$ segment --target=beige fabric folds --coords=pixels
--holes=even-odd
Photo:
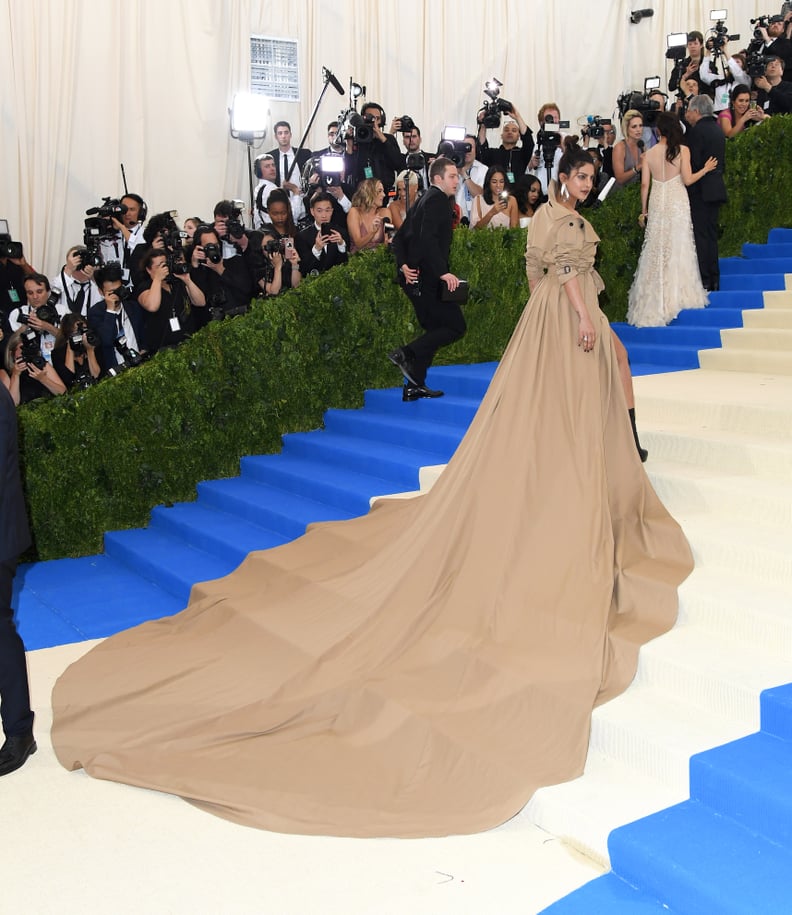
[[[674,625],[678,586],[692,566],[685,536],[657,499],[636,453],[606,319],[597,309],[592,241],[551,215],[536,230],[554,233],[546,250],[564,253],[580,278],[601,338],[590,355],[577,348],[577,320],[555,271],[548,273],[528,303],[480,409],[452,461],[434,488],[419,499],[380,503],[363,519],[316,525],[299,541],[252,555],[229,577],[195,587],[189,607],[177,616],[140,626],[106,640],[65,672],[54,689],[53,743],[61,763],[99,777],[170,792],[231,820],[276,831],[357,836],[426,836],[487,830],[516,814],[538,787],[576,777],[584,767],[592,706],[624,689],[633,678],[639,645]],[[417,406],[431,416],[432,402]]]

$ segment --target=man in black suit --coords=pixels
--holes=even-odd
[[[274,131],[278,146],[268,152],[275,160],[276,172],[275,183],[290,192],[300,193],[300,178],[303,166],[311,157],[311,150],[306,148],[295,149],[291,147],[292,133],[290,125],[287,121],[279,121],[274,126]]]
[[[449,269],[449,258],[452,236],[453,204],[459,181],[457,168],[449,158],[437,157],[429,169],[430,188],[408,214],[404,224],[394,238],[393,246],[402,287],[413,305],[418,320],[425,333],[410,343],[388,354],[388,358],[401,370],[406,380],[403,392],[403,401],[414,401],[421,398],[442,396],[443,392],[427,388],[425,384],[426,374],[438,349],[462,337],[467,328],[459,303],[442,301],[443,287],[452,292],[459,286],[459,280]]]
[[[11,604],[12,588],[18,557],[31,544],[26,515],[18,463],[16,413],[12,398],[4,385],[0,384],[0,709],[5,740],[0,750],[0,777],[21,767],[37,749],[32,729],[34,716],[30,706],[29,689],[24,646],[15,626]]]
[[[334,199],[325,191],[319,191],[311,198],[310,209],[313,221],[309,226],[298,233],[295,241],[303,275],[321,273],[339,264],[346,263],[348,258],[347,247],[348,241],[345,228],[334,222]]]
[[[98,334],[100,342],[97,350],[103,374],[116,371],[119,365],[125,362],[125,355],[120,352],[117,343],[122,339],[129,350],[141,353],[144,349],[144,321],[142,308],[123,284],[120,264],[110,264],[97,270],[93,276],[103,297],[103,301],[91,307],[88,313],[88,321],[90,328]]]
[[[718,166],[694,184],[688,187],[692,223],[702,284],[708,291],[717,291],[719,286],[718,233],[719,208],[727,199],[724,177],[725,165],[725,136],[713,114],[713,104],[709,96],[699,95],[690,100],[685,118],[689,126],[684,139],[690,150],[691,170],[695,172],[701,169],[710,157],[718,158]]]

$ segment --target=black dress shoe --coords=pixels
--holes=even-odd
[[[404,402],[415,401],[424,398],[436,398],[444,396],[444,391],[429,389],[424,385],[408,384],[404,386],[402,398]]]
[[[0,776],[8,774],[21,767],[38,748],[32,733],[24,735],[8,737],[0,750]]]
[[[403,349],[400,348],[387,354],[387,358],[400,370],[407,381],[414,386],[418,386],[413,375],[413,363],[407,356]]]

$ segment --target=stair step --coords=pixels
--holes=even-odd
[[[719,346],[721,341],[720,329],[716,327],[711,327],[676,325],[672,323],[667,326],[657,327],[636,327],[626,324],[612,325],[622,342],[629,348],[635,343],[640,344],[660,344],[665,351],[666,346],[687,346],[701,348]]]
[[[761,699],[761,714],[762,730],[766,733],[777,736],[785,740],[792,740],[792,683],[767,689],[763,693]]]
[[[753,290],[761,292],[771,290],[785,290],[784,274],[768,273],[753,273],[747,274],[735,273],[723,275],[720,280],[720,292]]]
[[[764,292],[763,297],[764,308],[771,309],[779,308],[786,309],[792,308],[792,289],[788,288],[782,291],[768,291]]]
[[[237,513],[244,519],[282,534],[287,540],[303,535],[308,524],[316,522],[347,519],[361,514],[284,492],[261,483],[240,478],[223,479],[198,483],[199,500],[210,506],[232,513]]]
[[[667,326],[672,327],[740,327],[744,320],[742,310],[735,308],[727,308],[710,305],[703,309],[690,309],[681,311],[674,320]],[[751,313],[757,309],[750,309]]]
[[[761,526],[792,527],[792,480],[760,479],[737,473],[728,473],[718,467],[668,463],[652,459],[646,467],[654,489],[672,513],[679,509],[689,513],[702,512],[711,516],[720,514],[729,517],[739,517],[744,524],[748,520]]]
[[[781,259],[792,259],[792,243],[779,241],[780,242],[768,242],[767,244],[747,243],[743,244],[742,249],[742,253],[745,258],[764,260],[768,258]]]
[[[222,557],[218,557],[192,547],[180,540],[158,530],[148,529],[133,529],[105,533],[105,552],[125,565],[143,578],[156,583],[187,605],[192,584],[225,576],[239,564]]]
[[[241,462],[242,479],[258,482],[313,501],[339,507],[354,514],[366,514],[369,508],[371,496],[393,492],[393,481],[333,465],[285,454],[246,456]]]
[[[710,712],[724,719],[730,718],[747,732],[760,729],[760,694],[769,682],[778,683],[792,680],[792,656],[784,657],[774,650],[769,652],[762,646],[741,644],[719,635],[717,630],[691,625],[678,625],[673,630],[641,648],[641,661],[635,683],[650,688],[672,700]],[[722,600],[729,598],[721,589]]]
[[[469,426],[480,404],[480,399],[447,395],[440,398],[426,399],[405,403],[402,400],[401,388],[394,390],[375,390],[367,391],[365,397],[365,410],[372,415],[386,414],[395,416],[400,419],[407,414],[410,418],[427,419],[439,423],[447,423],[453,426]]]
[[[789,850],[738,826],[732,821],[693,801],[688,801],[617,830],[610,835],[609,846],[614,869],[625,882],[638,888],[648,899],[662,899],[671,912],[710,913],[720,915],[743,915],[787,912],[792,894],[792,855]]]
[[[725,289],[722,282],[720,290],[709,293],[709,308],[746,310],[764,307],[764,298],[766,294],[761,286],[751,289]]]
[[[584,855],[605,866],[609,864],[607,841],[611,831],[625,823],[658,811],[688,798],[688,787],[686,783],[672,787],[626,766],[620,761],[592,748],[588,754],[583,776],[563,783],[538,789],[524,809],[517,816],[517,820],[524,818],[553,835],[559,837]]]
[[[792,846],[792,742],[764,733],[756,733],[704,753],[694,755],[690,760],[691,799],[738,823],[743,827],[781,845]]]
[[[636,773],[652,779],[685,796],[689,791],[689,761],[692,754],[743,736],[751,730],[745,724],[732,718],[724,718],[684,701],[678,701],[653,688],[637,683],[615,700],[598,707],[593,712],[589,750],[614,759]]]
[[[660,901],[643,896],[639,890],[622,880],[615,873],[609,873],[591,881],[560,900],[540,911],[539,915],[675,915]]]
[[[792,352],[781,352],[773,350],[729,349],[731,350],[702,350],[699,354],[701,367],[708,370],[756,373],[772,375],[777,374],[792,375]]]
[[[684,346],[679,346],[668,344],[654,345],[631,341],[624,342],[631,362],[646,363],[658,362],[657,356],[661,357],[664,365],[669,365],[688,369],[699,368],[698,352],[700,348],[694,345]]]
[[[679,588],[679,624],[689,624],[717,632],[739,645],[757,649],[773,657],[792,658],[792,587],[784,588],[780,583],[755,580],[718,567],[698,567]]]
[[[769,231],[767,240],[769,244],[792,244],[792,228],[777,227],[779,228],[774,228]]]
[[[753,350],[778,350],[792,355],[792,330],[776,329],[753,329],[744,327],[737,329],[724,329],[721,333],[722,345],[728,349]]]
[[[775,328],[788,330],[792,331],[792,307],[784,308],[770,308],[768,307],[764,309],[748,311],[743,315],[743,323],[746,328],[759,328],[764,329]]]
[[[792,272],[792,256],[774,256],[770,254],[763,256],[757,254],[757,256],[725,258],[720,258],[720,268],[721,276],[726,274],[743,273],[785,274]]]
[[[466,365],[442,366],[433,366],[427,376],[428,387],[436,387],[445,391],[447,395],[462,397],[468,397],[478,400],[482,399],[498,366],[498,362],[491,362]]]
[[[369,471],[382,478],[392,480],[395,487],[408,489],[417,486],[419,467],[438,462],[438,454],[427,450],[404,448],[394,444],[344,435],[336,435],[326,429],[317,432],[288,434],[283,437],[283,454],[297,456],[357,471]]]
[[[412,412],[396,422],[388,415],[370,415],[362,411],[331,410],[325,414],[325,426],[328,431],[387,442],[408,447],[415,445],[436,453],[441,461],[447,462],[452,456],[463,436],[466,428],[431,422],[428,418],[419,419],[413,418],[416,414]],[[407,408],[421,404],[421,400],[412,404],[404,404]],[[430,415],[430,411],[422,411],[422,418]]]
[[[216,556],[224,558],[238,565],[251,552],[270,548],[286,541],[284,535],[270,530],[226,512],[211,508],[198,502],[176,504],[170,507],[158,506],[152,510],[150,529],[160,529],[172,536],[185,540],[190,545]]]

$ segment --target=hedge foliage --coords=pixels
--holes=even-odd
[[[29,404],[19,410],[23,471],[35,544],[32,557],[47,559],[100,552],[104,530],[143,526],[153,505],[193,499],[199,480],[236,475],[242,455],[279,451],[283,433],[320,428],[327,407],[360,407],[365,388],[396,386],[401,379],[384,354],[418,333],[409,303],[393,280],[395,272],[391,254],[383,249],[354,256],[348,265],[326,273],[277,298],[255,302],[248,315],[210,325],[176,350],[164,351],[145,364],[85,391]],[[452,268],[471,283],[471,300],[465,308],[469,329],[464,338],[438,354],[438,362],[457,363],[498,360],[528,295],[523,262],[525,234],[522,230],[456,231],[452,246]],[[784,192],[792,156],[792,117],[776,117],[729,142],[727,175],[730,199],[722,211],[721,254],[735,255],[744,241],[765,241],[769,227],[792,224],[792,196]],[[611,320],[622,320],[642,238],[636,223],[641,204],[637,186],[612,194],[601,208],[588,214],[602,240],[598,266],[607,286],[601,304]]]

